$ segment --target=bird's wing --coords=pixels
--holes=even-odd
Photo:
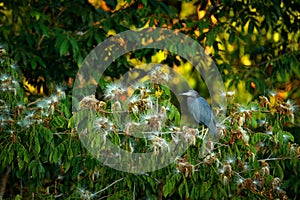
[[[215,122],[213,113],[211,108],[205,99],[201,97],[198,97],[197,99],[192,102],[191,103],[191,107],[189,108],[193,108],[195,109],[191,110],[190,111],[197,122],[203,124],[209,128],[213,133],[216,132]]]

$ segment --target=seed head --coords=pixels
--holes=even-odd
[[[87,96],[82,99],[79,103],[79,105],[78,109],[80,110],[85,109],[90,109],[88,110],[95,109],[95,111],[98,107],[99,99],[98,101],[95,97],[95,95],[89,95],[91,96]]]
[[[162,70],[160,65],[156,65],[158,66],[155,66],[153,70],[151,70],[150,74],[149,72],[150,78],[150,82],[152,83],[159,84],[163,84],[167,83],[170,79],[171,78],[169,74],[168,74]]]
[[[191,144],[195,145],[196,143],[196,139],[199,134],[199,130],[197,129],[191,128],[184,126],[182,130],[183,131],[183,135],[186,140],[190,142],[188,143]]]
[[[104,130],[109,131],[113,130],[114,126],[112,122],[110,122],[108,118],[102,117],[97,118],[94,122],[94,128],[97,130]]]
[[[226,159],[226,163],[229,164],[233,163],[235,160],[236,159],[232,156],[230,156]]]
[[[153,131],[160,131],[162,127],[161,126],[161,121],[158,115],[154,114],[152,115],[147,115],[143,116],[143,118],[146,123],[152,132]]]
[[[236,179],[237,186],[238,185],[240,185],[244,183],[244,179],[240,177]]]
[[[57,85],[56,88],[55,88],[58,99],[65,99],[66,95],[65,93],[66,87],[62,85]]]
[[[115,101],[113,104],[112,102],[111,109],[113,112],[117,112],[122,110],[122,107],[120,101]]]
[[[162,150],[167,150],[167,152],[170,152],[170,148],[169,145],[164,138],[159,137],[154,135],[151,135],[149,138],[149,139],[152,143],[151,147],[156,155]]]
[[[233,97],[235,95],[235,91],[229,91],[226,93],[226,97]]]
[[[127,91],[119,84],[112,84],[108,86],[107,87],[105,91],[105,98],[112,100],[122,100],[123,95],[126,94]]]

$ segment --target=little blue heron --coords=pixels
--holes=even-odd
[[[190,91],[183,93],[181,93],[178,95],[187,96],[187,104],[189,112],[192,114],[196,122],[200,124],[205,125],[208,129],[209,127],[210,132],[214,134],[217,134],[216,124],[213,112],[210,106],[206,100],[199,95],[197,91],[193,90],[188,90]]]

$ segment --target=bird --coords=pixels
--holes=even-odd
[[[187,96],[187,104],[189,112],[192,114],[196,122],[203,125],[207,127],[212,134],[217,135],[217,131],[215,118],[212,110],[210,106],[206,100],[202,97],[201,97],[197,91],[193,90],[189,90],[188,92],[180,93],[179,95],[183,96]]]

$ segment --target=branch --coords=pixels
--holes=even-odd
[[[103,189],[93,194],[96,195],[104,191],[113,185],[120,181],[124,179],[125,178],[121,178],[121,179],[115,181]]]
[[[293,158],[290,157],[284,157],[280,158],[273,158],[261,159],[257,161],[259,162],[269,161],[284,160],[289,160]],[[300,159],[300,156],[296,157],[299,159]]]

